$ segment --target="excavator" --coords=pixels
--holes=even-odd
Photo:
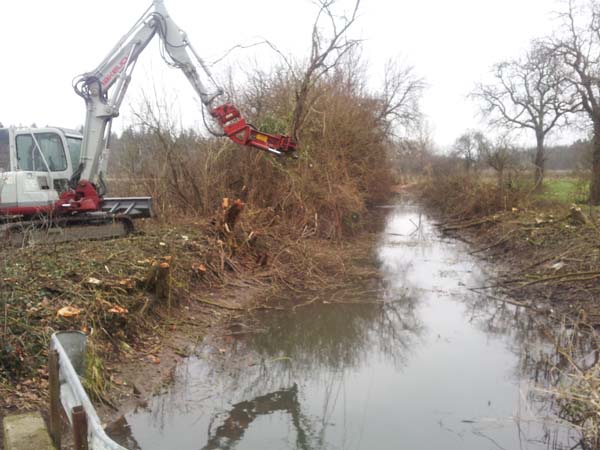
[[[169,14],[162,0],[153,0],[151,5],[94,70],[78,76],[73,83],[74,91],[85,100],[86,118],[82,132],[61,128],[0,128],[0,241],[14,245],[21,245],[27,242],[59,242],[87,238],[104,238],[126,235],[134,230],[133,219],[152,217],[151,197],[107,197],[104,176],[109,153],[112,121],[117,117],[132,77],[138,58],[155,36],[160,38],[161,55],[167,64],[182,71],[201,101],[203,117],[205,109],[220,130],[212,133],[227,138],[240,145],[257,149],[279,156],[295,156],[296,144],[289,136],[261,132],[246,121],[234,105],[217,101],[224,93],[214,79],[209,69],[189,41],[185,32],[177,26]],[[211,90],[206,88],[203,79],[214,85]]]

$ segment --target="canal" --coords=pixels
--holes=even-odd
[[[219,449],[260,450],[300,449],[323,450],[461,449],[466,450],[560,449],[574,447],[577,435],[554,417],[552,403],[537,388],[541,370],[539,362],[552,346],[533,314],[472,290],[491,282],[493,267],[471,253],[466,243],[441,235],[429,217],[416,205],[408,203],[389,208],[387,221],[375,254],[382,281],[352,285],[345,290],[327,293],[318,302],[310,303],[311,297],[296,299],[302,306],[283,312],[265,312],[224,338],[207,340],[177,368],[173,384],[149,401],[148,405],[128,414],[112,429],[113,437],[132,450],[176,449],[181,450]]]

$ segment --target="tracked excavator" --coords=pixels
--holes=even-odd
[[[202,103],[202,114],[206,111],[219,130],[217,134],[243,146],[254,148],[279,156],[295,155],[296,143],[288,136],[261,132],[248,123],[234,105],[217,101],[225,94],[215,81],[208,68],[189,41],[185,32],[177,26],[169,14],[162,0],[154,0],[151,5],[94,70],[78,76],[73,83],[74,91],[85,100],[86,118],[82,133],[62,128],[0,128],[0,242],[21,246],[27,242],[59,242],[87,238],[105,238],[126,235],[134,230],[134,219],[151,217],[153,200],[149,197],[108,198],[104,176],[109,152],[112,122],[118,115],[139,56],[156,35],[160,39],[162,56],[166,63],[182,71]],[[206,88],[207,81],[212,89]]]

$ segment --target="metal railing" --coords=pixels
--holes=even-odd
[[[86,360],[86,346],[87,336],[79,331],[55,332],[51,338],[49,362],[50,398],[50,434],[57,449],[61,450],[61,434],[60,409],[61,403],[73,431],[74,446],[76,450],[128,450],[115,442],[105,433],[95,409],[81,383],[81,379],[85,378]]]

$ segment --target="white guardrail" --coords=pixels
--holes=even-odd
[[[68,331],[64,332],[57,332],[52,335],[50,346],[50,365],[49,369],[50,381],[50,433],[54,441],[55,446],[60,450],[60,416],[58,402],[60,402],[73,430],[75,445],[76,450],[128,450],[115,442],[105,433],[95,409],[81,383],[81,379],[85,378],[86,360],[86,347],[87,335],[77,331]]]

